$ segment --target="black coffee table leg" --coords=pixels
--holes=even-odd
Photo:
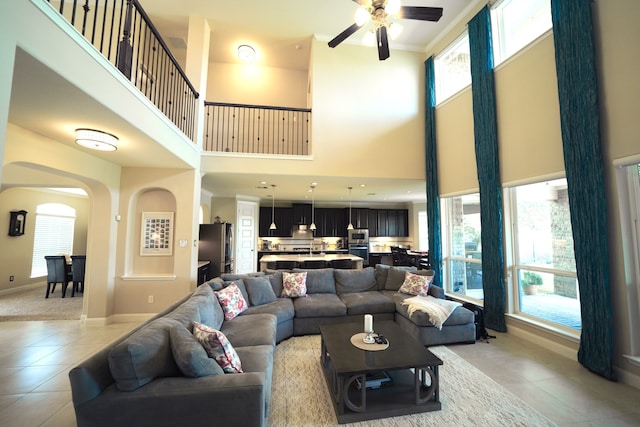
[[[430,366],[425,368],[415,368],[415,401],[416,405],[422,404],[430,401],[439,402],[439,384],[438,365],[434,366]],[[427,383],[427,375],[431,379]]]

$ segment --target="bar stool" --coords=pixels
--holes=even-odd
[[[326,267],[326,264],[324,260],[305,260],[302,264],[302,268],[307,269],[321,269]]]
[[[281,261],[276,261],[276,269],[279,270],[291,270],[295,268],[297,268],[298,264],[297,261],[289,261],[279,260]]]
[[[353,261],[349,259],[335,259],[337,260],[333,260],[330,262],[330,266],[335,269],[353,269]]]

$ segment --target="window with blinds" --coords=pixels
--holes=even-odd
[[[46,262],[44,257],[48,255],[70,255],[73,251],[73,242],[76,210],[64,204],[52,203],[37,205],[36,213],[34,245],[32,261],[31,277],[39,277],[47,275],[47,269]]]

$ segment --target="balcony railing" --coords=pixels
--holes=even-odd
[[[282,107],[205,102],[205,119],[203,151],[265,154],[288,155],[308,155],[310,151],[309,145],[311,120],[311,109],[288,108]]]
[[[46,0],[63,16],[113,64],[191,140],[195,140],[197,105],[198,94],[171,53],[148,16],[137,0]]]

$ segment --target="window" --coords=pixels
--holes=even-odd
[[[481,233],[480,208],[480,201],[478,193],[443,199],[443,257],[445,273],[444,285],[447,291],[479,300],[483,300],[482,273],[482,251],[480,239]]]
[[[628,330],[630,346],[630,354],[624,356],[631,359],[635,364],[640,365],[640,323],[637,319],[640,319],[640,164],[629,164],[625,162],[616,167],[618,199],[620,204],[619,208],[622,244],[624,259],[625,278],[629,297],[628,311]],[[637,155],[633,161],[638,162]]]
[[[469,38],[466,32],[441,53],[435,57],[434,63],[436,94],[436,104],[440,104],[467,86],[471,85],[470,56]]]
[[[428,220],[426,211],[418,211],[418,223],[419,241],[419,245],[418,247],[420,251],[429,251],[428,232]]]
[[[576,271],[566,178],[510,188],[511,210],[513,225],[513,258],[512,275],[515,279],[513,283],[516,312],[546,322],[577,330],[581,329],[579,292]]]
[[[37,205],[36,211],[35,228],[34,246],[32,258],[32,264],[31,277],[39,277],[47,275],[47,267],[44,257],[47,255],[73,254],[73,243],[75,219],[75,209],[63,204],[52,203]]]
[[[494,62],[496,66],[517,52],[552,27],[550,0],[502,0],[491,8],[493,44],[494,48]]]

